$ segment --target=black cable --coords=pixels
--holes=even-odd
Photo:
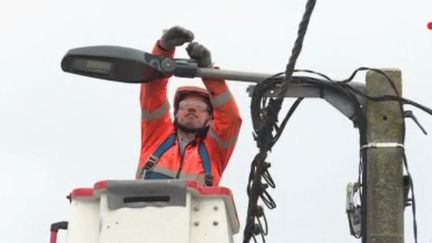
[[[384,95],[377,97],[369,96],[366,94],[350,86],[347,86],[351,89],[357,94],[371,100],[380,102],[389,101],[395,101],[400,102],[404,105],[411,105],[417,108],[430,115],[432,115],[432,109],[422,105],[416,102],[406,98],[390,95]]]
[[[319,76],[323,78],[328,81],[334,81],[326,75],[312,70],[306,69],[297,69],[293,71],[296,72],[301,72],[314,74]]]
[[[276,143],[282,134],[283,131],[288,121],[303,99],[305,98],[301,97],[297,99],[296,100],[293,104],[289,110],[287,114],[283,120],[280,126],[277,130],[277,134],[275,136],[271,145],[271,147]]]
[[[270,99],[267,103],[267,99],[263,99],[264,93],[263,91],[267,91],[277,83],[278,79],[267,79],[267,81],[258,83],[253,92],[251,103],[251,113],[254,129],[254,135],[259,151],[251,165],[251,170],[247,189],[249,197],[248,209],[243,242],[248,243],[252,237],[256,240],[252,231],[252,225],[256,225],[255,220],[257,217],[257,205],[258,195],[268,208],[274,208],[276,205],[271,197],[266,191],[267,185],[261,182],[264,173],[268,173],[268,169],[264,165],[267,154],[271,149],[274,144],[274,140],[273,131],[276,130],[276,134],[280,133],[284,130],[277,126],[278,116],[286,91],[289,85],[296,61],[301,51],[304,39],[310,19],[312,13],[315,5],[316,0],[308,0],[304,14],[299,26],[297,38],[292,51],[285,73],[285,77],[281,90],[276,99]],[[262,241],[265,242],[263,231],[261,230]]]
[[[405,152],[405,150],[402,151],[403,157],[403,161],[406,172],[409,179],[409,184],[411,192],[412,202],[411,204],[413,217],[413,231],[415,242],[416,243],[417,243],[418,231],[417,227],[416,212],[416,203],[415,199],[414,186],[410,171],[409,171],[408,167],[408,163],[407,158]]]
[[[292,74],[293,74],[296,62],[302,49],[304,39],[309,24],[310,18],[314,9],[315,3],[316,5],[316,0],[308,0],[305,9],[303,16],[298,29],[297,36],[296,40],[289,59],[288,63],[286,67],[285,76],[285,81],[282,90],[285,91],[289,84],[290,83]],[[283,98],[283,95],[286,92],[282,92],[284,93],[280,96],[277,98]]]

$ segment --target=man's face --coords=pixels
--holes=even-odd
[[[204,98],[198,95],[189,95],[183,99],[179,103],[179,107],[175,116],[179,124],[187,128],[194,129],[202,128],[208,125],[210,119],[209,108]]]

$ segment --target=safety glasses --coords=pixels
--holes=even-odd
[[[185,111],[186,110],[193,109],[199,112],[209,112],[208,105],[204,102],[196,100],[193,101],[189,100],[183,100],[179,102],[179,110]]]

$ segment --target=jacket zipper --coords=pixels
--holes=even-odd
[[[190,141],[185,147],[184,152],[185,153],[181,153],[180,146],[178,147],[179,149],[179,151],[181,155],[180,167],[179,167],[176,177],[176,179],[179,179],[182,168],[184,163],[184,159],[187,148],[191,143]]]

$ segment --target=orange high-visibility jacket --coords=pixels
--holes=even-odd
[[[203,139],[205,145],[209,154],[211,165],[211,171],[213,178],[213,185],[218,185],[222,174],[230,158],[236,143],[241,124],[241,119],[237,105],[225,81],[226,80],[215,80],[203,79],[203,83],[211,94],[211,102],[213,106],[213,115],[214,119],[205,137],[204,138],[198,137],[186,146],[183,158],[181,155],[178,140],[158,159],[155,165],[151,170],[173,178],[188,179],[192,179],[204,184],[204,179],[205,175],[201,159],[198,150],[199,139]],[[167,88],[168,78],[161,78],[141,85],[140,101],[142,112],[141,140],[142,140],[140,160],[138,166],[138,173],[144,167],[149,158],[166,138],[176,132],[169,110],[170,106],[167,96]],[[159,48],[156,43],[152,53],[155,55],[174,57],[174,50],[169,51],[165,51]]]

